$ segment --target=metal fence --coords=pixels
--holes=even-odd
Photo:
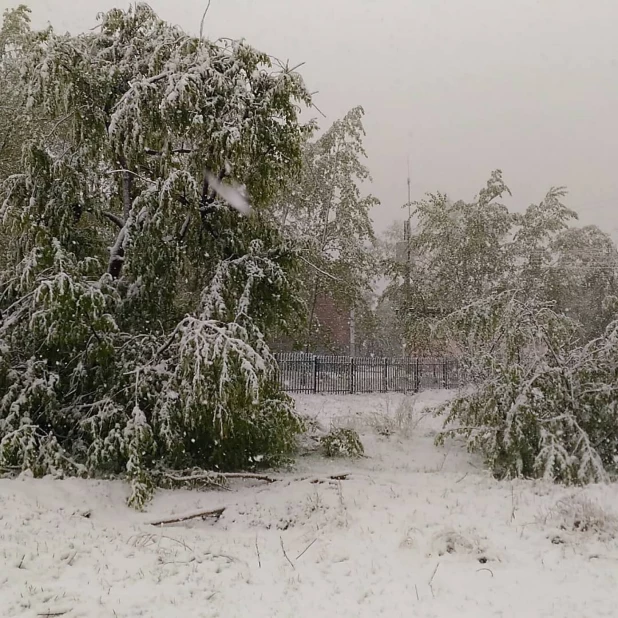
[[[275,354],[278,363],[280,382],[285,391],[299,393],[359,393],[382,392],[416,392],[427,389],[456,388],[459,384],[458,366],[456,360],[441,358],[382,358],[331,356],[319,356],[301,353]]]

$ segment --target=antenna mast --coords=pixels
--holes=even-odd
[[[407,193],[408,201],[407,199],[408,213],[408,221],[410,221],[411,217],[411,200],[410,177],[410,168],[409,157],[408,155],[407,162]]]
[[[404,227],[404,241],[406,244],[405,294],[406,314],[411,304],[411,222],[411,192],[410,169],[409,156],[408,154],[407,163],[407,207],[408,215]],[[407,351],[404,342],[404,355],[406,355],[406,350],[409,356],[409,351]]]

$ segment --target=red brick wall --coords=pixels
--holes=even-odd
[[[317,329],[314,333],[309,351],[313,353],[348,355],[350,350],[350,312],[346,307],[337,305],[336,301],[327,295],[319,295],[316,301],[314,320],[317,324]],[[281,337],[269,342],[272,350],[276,352],[289,352],[303,347],[306,333],[304,329],[299,333],[296,341],[290,337]]]
[[[321,295],[317,297],[315,315],[318,322],[318,335],[316,343],[320,350],[314,351],[329,351],[338,354],[349,354],[350,346],[350,313],[348,309],[337,304],[332,297]]]

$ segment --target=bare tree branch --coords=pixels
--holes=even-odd
[[[200,26],[199,37],[201,41],[203,38],[203,28],[205,19],[208,12],[210,8],[211,2],[211,0],[208,0],[208,3],[201,19]]]
[[[340,279],[329,273],[321,269],[317,266],[305,258],[301,255],[298,256],[298,257],[321,274],[335,281],[341,282],[342,283],[346,283],[341,279]]]

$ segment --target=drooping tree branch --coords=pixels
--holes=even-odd
[[[208,168],[205,168],[203,174],[202,191],[200,201],[200,210],[203,211],[206,209],[208,203],[209,191],[210,186],[208,179],[209,172]]]
[[[106,218],[111,221],[120,228],[123,228],[125,224],[125,221],[120,217],[110,212],[106,211],[102,211],[101,214]]]
[[[178,148],[168,151],[172,154],[190,154],[195,151],[193,149],[183,148]],[[163,156],[164,152],[149,148],[145,148],[144,150],[147,155],[156,156]]]
[[[122,172],[122,196],[124,220],[122,220],[111,213],[102,213],[108,218],[121,227],[114,244],[110,250],[110,258],[108,266],[108,273],[116,280],[120,275],[124,261],[124,249],[123,245],[127,234],[127,226],[131,212],[132,204],[133,174],[128,168],[126,158],[120,155],[119,160],[122,170],[113,170],[111,173],[118,171]]]
[[[123,245],[127,231],[126,223],[120,230],[114,244],[110,250],[110,258],[108,266],[108,273],[116,280],[120,275],[124,261],[124,250]]]
[[[122,176],[122,186],[123,208],[124,220],[127,221],[132,205],[132,192],[133,180],[131,171],[128,168],[126,160],[124,156],[120,156],[120,163],[123,169]]]
[[[191,214],[187,214],[187,215],[180,231],[179,238],[179,242],[183,242],[185,238],[189,228],[191,221]]]

